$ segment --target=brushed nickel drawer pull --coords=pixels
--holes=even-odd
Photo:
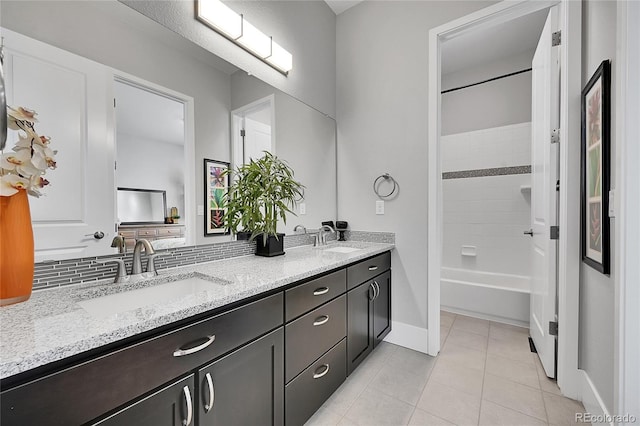
[[[317,288],[313,293],[314,296],[318,296],[323,295],[329,292],[329,288],[327,287],[320,287],[322,288]]]
[[[374,287],[374,299],[375,301],[378,297],[380,293],[380,288],[378,283],[374,279],[373,283]]]
[[[313,324],[315,326],[320,326],[325,324],[329,321],[329,317],[328,315],[324,315],[317,318],[316,319]]]
[[[367,290],[367,295],[369,300],[372,301],[375,299],[376,295],[376,289],[373,283],[372,281],[369,285],[369,288],[374,291],[373,292],[373,296],[369,290]]]
[[[313,379],[318,379],[324,376],[328,373],[330,368],[329,364],[323,364],[323,365],[319,367],[316,371],[313,376]],[[321,368],[323,368],[324,366],[324,370],[320,373],[316,372]]]
[[[187,349],[178,349],[172,353],[174,357],[179,357],[189,355],[197,352],[204,349],[210,345],[215,341],[215,335],[211,335],[213,336],[207,336],[207,342],[206,340],[203,344]]]
[[[188,386],[184,386],[183,390],[183,394],[185,399],[187,411],[187,418],[182,420],[182,425],[185,426],[189,426],[191,423],[193,416],[193,409],[190,391]]]
[[[215,391],[212,379],[212,378],[209,372],[205,376],[206,379],[209,392],[209,400],[207,404],[205,404],[204,409],[205,409],[205,413],[208,413],[213,407],[215,400]]]
[[[374,271],[378,269],[378,266],[374,265],[373,266],[369,266],[368,269],[370,271]]]

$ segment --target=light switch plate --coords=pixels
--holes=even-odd
[[[377,200],[376,203],[376,207],[375,209],[376,215],[384,215],[384,201],[382,200]]]
[[[197,215],[200,216],[204,216],[204,205],[197,205]]]
[[[616,209],[615,208],[615,190],[611,190],[609,191],[608,210],[608,215],[610,218],[614,218]]]
[[[306,203],[300,203],[299,206],[299,214],[302,215],[306,215]]]

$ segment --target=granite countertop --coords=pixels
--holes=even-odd
[[[254,296],[321,273],[347,265],[394,248],[393,244],[358,242],[330,243],[326,248],[337,246],[354,247],[360,250],[349,253],[338,253],[308,246],[287,249],[285,256],[265,258],[252,255],[164,270],[155,279],[133,283],[115,284],[111,281],[75,285],[48,290],[35,291],[27,302],[0,308],[0,378],[4,378],[157,328],[202,313]],[[109,315],[91,314],[80,306],[78,302],[112,294],[188,278],[194,276],[203,278],[220,284],[194,295],[189,294],[166,303],[153,304]]]

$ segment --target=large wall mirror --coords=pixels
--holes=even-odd
[[[288,162],[305,188],[304,213],[279,226],[279,231],[291,234],[295,224],[317,229],[321,221],[336,219],[336,125],[333,119],[261,81],[117,1],[93,2],[59,1],[3,1],[0,22],[5,43],[5,67],[8,104],[27,107],[39,112],[37,130],[51,137],[52,148],[58,150],[58,168],[46,174],[51,185],[40,199],[30,199],[36,246],[36,261],[116,253],[110,244],[122,219],[117,216],[126,200],[117,196],[117,187],[166,192],[165,218],[177,214],[181,220],[173,225],[183,226],[186,245],[206,244],[227,241],[234,236],[204,236],[203,157],[237,165],[266,148]],[[6,149],[10,149],[17,135],[10,133]],[[104,231],[104,239],[93,238],[96,231]],[[165,226],[158,223],[156,211],[152,225]]]

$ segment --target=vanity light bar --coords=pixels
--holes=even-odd
[[[286,50],[246,20],[242,14],[238,14],[219,0],[196,0],[197,19],[219,33],[286,75],[292,68],[292,54]]]

